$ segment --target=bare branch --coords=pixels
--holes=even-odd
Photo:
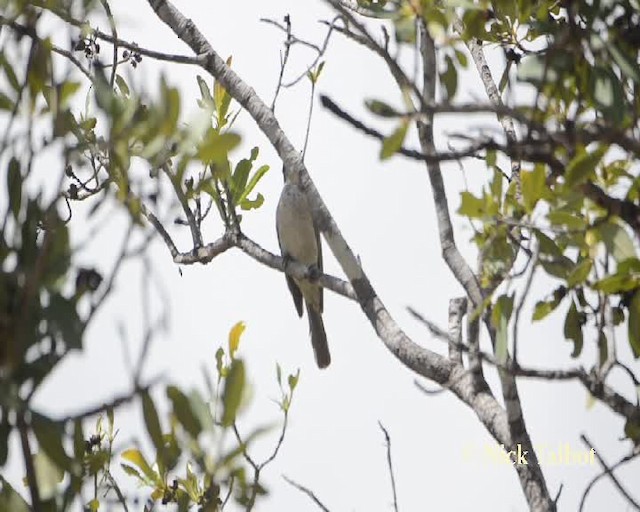
[[[17,419],[17,425],[20,436],[21,445],[24,463],[25,463],[26,477],[31,498],[31,506],[33,510],[41,510],[41,502],[35,468],[33,458],[33,454],[30,447],[29,432],[23,413],[19,413]]]
[[[136,386],[128,393],[117,396],[108,402],[86,408],[80,413],[59,418],[54,420],[55,423],[63,426],[69,423],[79,421],[105,413],[108,409],[115,409],[132,401],[140,394],[147,391],[165,377],[159,376],[153,379],[147,384],[143,386]],[[34,410],[33,412],[37,414]]]
[[[200,248],[203,244],[202,235],[198,226],[193,212],[188,204],[187,198],[182,188],[182,183],[179,182],[178,176],[173,173],[168,163],[162,165],[163,170],[169,179],[172,185],[185,214],[192,236],[194,249]]]
[[[449,300],[449,310],[448,312],[449,320],[448,333],[450,338],[456,341],[458,345],[462,345],[462,327],[461,329],[462,320],[466,312],[468,302],[466,297],[455,298]],[[449,346],[449,358],[457,363],[462,364],[462,355],[460,349],[451,343]]]
[[[12,28],[17,33],[21,35],[26,35],[35,41],[42,42],[42,39],[38,36],[33,27],[29,27],[18,23],[5,17],[0,14],[0,26],[4,25]],[[76,66],[89,80],[94,80],[88,69],[69,51],[63,49],[49,42],[52,51],[66,58]]]
[[[531,267],[523,290],[515,309],[512,335],[513,343],[513,362],[517,365],[518,338],[519,330],[519,322],[524,304],[528,296],[537,267],[538,263],[538,247],[536,246],[533,256],[529,260],[529,264]]]
[[[330,512],[328,508],[321,502],[311,490],[292,480],[285,475],[282,475],[283,479],[288,483],[294,487],[308,496],[319,508],[325,512]]]
[[[608,475],[618,490],[627,500],[630,506],[636,510],[640,510],[640,503],[633,498],[614,475],[614,470],[636,457],[639,453],[626,456],[611,467],[609,467],[602,457],[585,435],[583,433],[580,437],[582,441],[588,448],[592,449],[594,454],[604,471],[590,482],[585,491],[582,497],[579,510],[582,512],[587,495],[595,483],[604,475]]]
[[[279,24],[272,20],[264,19],[260,20],[264,22],[273,24],[285,31],[286,35],[286,39],[284,43],[284,55],[281,55],[281,65],[277,85],[271,105],[271,109],[274,113],[278,96],[282,86],[283,76],[289,57],[291,44],[293,40],[291,30],[291,22],[290,17],[288,14],[284,17],[285,27],[281,27]]]
[[[396,488],[395,477],[393,469],[392,461],[391,456],[391,444],[390,437],[388,432],[381,422],[379,420],[378,424],[384,435],[385,439],[386,448],[387,454],[387,461],[391,482],[393,497],[394,512],[398,512],[398,505]]]

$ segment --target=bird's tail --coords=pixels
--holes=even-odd
[[[317,365],[320,369],[325,368],[331,363],[331,358],[321,313],[320,313],[307,303],[307,313],[309,321],[311,340]]]

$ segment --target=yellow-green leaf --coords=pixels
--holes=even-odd
[[[409,124],[405,119],[401,123],[391,135],[383,140],[383,142],[380,154],[380,159],[385,160],[389,158],[397,152],[401,148],[407,133]]]
[[[238,409],[240,405],[245,384],[245,370],[243,361],[239,359],[233,359],[230,370],[225,382],[223,397],[223,403],[224,407],[222,421],[223,427],[229,427],[234,423]]]
[[[546,189],[546,176],[543,166],[537,166],[531,171],[521,173],[522,191],[523,200],[525,208],[528,213],[531,213],[535,207],[537,202],[543,197]]]
[[[140,451],[136,449],[130,449],[123,452],[121,456],[124,460],[128,461],[141,470],[145,477],[151,482],[161,486],[162,482],[159,476],[150,466]]]
[[[239,346],[240,342],[240,338],[246,328],[246,324],[242,321],[239,321],[232,327],[229,333],[229,337],[228,341],[229,351],[230,357],[233,359],[236,352]]]
[[[567,166],[565,174],[565,182],[568,186],[573,187],[587,180],[594,172],[598,164],[606,152],[607,148],[605,147],[601,147],[596,150],[590,151],[582,150]]]
[[[585,281],[589,274],[591,270],[593,261],[590,259],[585,259],[578,264],[569,275],[567,278],[567,286],[572,287],[581,284]]]
[[[164,444],[159,418],[154,404],[148,392],[145,391],[142,395],[142,403],[144,420],[148,432],[158,452],[160,453]]]
[[[564,330],[565,339],[572,340],[574,344],[574,348],[571,355],[574,359],[579,356],[581,352],[583,344],[583,340],[582,327],[580,319],[580,315],[576,307],[575,302],[572,301],[568,312],[565,319]]]
[[[601,224],[597,228],[598,232],[607,249],[618,263],[626,259],[635,257],[636,256],[633,242],[624,228],[620,225],[609,222]]]

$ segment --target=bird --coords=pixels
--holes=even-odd
[[[301,187],[299,173],[286,173],[283,167],[285,180],[276,211],[276,228],[281,255],[286,260],[294,260],[322,273],[322,252],[319,229],[313,219],[310,206],[305,193]],[[290,291],[299,317],[303,316],[303,300],[306,308],[312,345],[317,366],[321,369],[329,366],[331,358],[322,316],[323,310],[323,288],[316,283],[285,275],[287,284]]]

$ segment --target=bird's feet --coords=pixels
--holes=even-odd
[[[286,274],[286,272],[288,267],[291,263],[293,260],[293,259],[290,255],[286,254],[284,254],[282,255],[283,261],[283,268]]]
[[[322,275],[322,271],[315,265],[309,265],[307,275],[309,280],[313,281],[317,281],[320,277]]]

